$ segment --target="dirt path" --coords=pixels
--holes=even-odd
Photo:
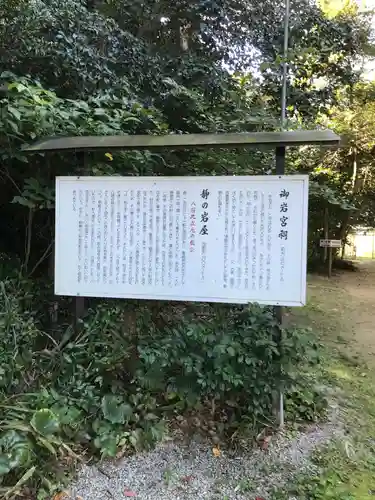
[[[322,276],[310,276],[308,288],[308,305],[300,310],[294,310],[292,315],[315,325],[327,337],[321,340],[333,341],[345,348],[351,356],[361,355],[366,361],[375,366],[375,261],[357,262],[359,268],[358,272],[347,271],[338,273],[330,279]],[[324,326],[324,330],[319,328],[320,324]]]

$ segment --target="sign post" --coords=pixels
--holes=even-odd
[[[333,247],[334,248],[341,248],[342,244],[342,240],[321,239],[320,242],[320,247],[324,247],[322,248],[328,249],[328,261],[327,274],[329,278],[332,276],[333,250],[332,252]]]
[[[281,106],[281,127],[284,131],[286,124],[287,96],[288,70],[289,29],[290,5],[290,0],[285,0],[284,25],[283,62],[282,66],[283,70],[282,77]],[[284,175],[285,171],[285,166],[286,148],[282,146],[277,148],[276,149],[276,174]],[[282,355],[281,351],[283,319],[283,311],[282,306],[276,306],[274,310],[275,312],[275,316],[278,321],[279,326],[277,338],[277,342],[279,346],[280,359]],[[278,410],[278,422],[281,428],[284,426],[284,398],[283,389],[281,385],[280,388]]]
[[[274,307],[274,314],[278,324],[276,331],[275,339],[279,349],[279,354],[280,360],[279,364],[281,372],[281,359],[282,355],[281,350],[283,326],[283,307],[280,305]],[[275,403],[275,411],[280,428],[283,428],[284,424],[284,394],[283,385],[280,383],[279,392],[277,395],[278,399]],[[285,171],[285,167],[286,147],[278,147],[276,150],[276,175],[284,175]],[[285,72],[282,99],[282,123],[284,124],[286,116],[286,74]],[[284,61],[284,70],[286,67],[286,61]],[[282,373],[280,372],[280,379],[281,381]]]

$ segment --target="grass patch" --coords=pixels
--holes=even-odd
[[[323,383],[331,388],[339,405],[343,424],[342,436],[325,447],[316,451],[312,457],[312,463],[318,467],[316,475],[299,474],[293,477],[286,486],[273,493],[272,500],[280,500],[293,498],[311,500],[362,500],[375,498],[375,369],[366,345],[355,344],[353,350],[353,327],[356,334],[361,334],[360,330],[363,319],[368,320],[371,313],[363,304],[363,288],[358,287],[362,295],[357,298],[354,294],[343,293],[346,277],[344,276],[327,285],[327,280],[320,278],[314,279],[309,291],[309,304],[304,308],[294,310],[288,320],[293,323],[313,326],[319,337],[323,352],[321,368],[313,373],[319,383]],[[353,316],[353,311],[357,311],[357,316]],[[355,324],[358,317],[362,319]]]
[[[307,500],[361,500],[374,498],[375,494],[375,375],[372,369],[364,370],[360,367],[354,367],[337,356],[331,356],[326,353],[322,370],[315,375],[335,390],[343,419],[343,427],[341,437],[333,441],[329,445],[317,450],[311,457],[312,464],[317,466],[317,474],[297,474],[282,488],[274,492],[271,500],[288,500],[292,497]]]

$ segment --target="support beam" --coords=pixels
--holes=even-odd
[[[285,166],[286,148],[283,146],[276,148],[276,175],[284,175],[285,171]],[[283,310],[282,306],[275,306],[274,309],[275,318],[277,319],[279,326],[277,330],[277,336],[275,340],[278,345],[280,353],[281,353],[282,334],[283,320]],[[279,396],[277,406],[277,419],[281,429],[284,425],[284,397],[282,384],[280,378]],[[280,355],[280,376],[281,374],[281,354]]]

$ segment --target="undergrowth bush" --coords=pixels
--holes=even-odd
[[[166,390],[170,393],[194,404],[206,399],[216,401],[219,405],[228,401],[243,411],[251,413],[255,420],[271,415],[273,394],[281,383],[287,388],[294,379],[295,372],[302,361],[315,361],[317,352],[305,331],[290,329],[282,331],[281,343],[277,342],[280,331],[271,308],[261,307],[254,305],[243,309],[236,309],[227,307],[213,308],[213,314],[204,320],[194,322],[193,318],[189,318],[174,327],[154,333],[152,343],[149,338],[143,337],[139,344],[140,369],[136,372],[138,380],[148,388],[160,391]]]
[[[113,457],[149,446],[163,437],[171,421],[190,412],[210,413],[210,419],[221,420],[225,432],[231,432],[244,421],[256,428],[272,421],[272,400],[274,391],[281,385],[287,390],[292,387],[288,401],[297,401],[288,407],[302,415],[300,395],[296,388],[300,367],[318,361],[316,346],[308,331],[289,329],[280,330],[270,308],[256,306],[244,307],[163,304],[131,301],[94,302],[78,333],[74,332],[70,324],[59,324],[47,332],[36,306],[39,296],[35,291],[35,283],[15,277],[0,282],[0,392],[0,494],[10,498],[23,488],[31,485],[40,498],[49,496],[64,478],[66,467],[77,460],[77,455],[86,450],[104,457]],[[314,400],[306,403],[305,416],[311,418],[316,409]]]
[[[323,389],[317,385],[312,377],[302,373],[288,388],[285,400],[285,410],[286,420],[289,422],[316,422],[314,421],[325,419],[327,415],[328,401]]]

